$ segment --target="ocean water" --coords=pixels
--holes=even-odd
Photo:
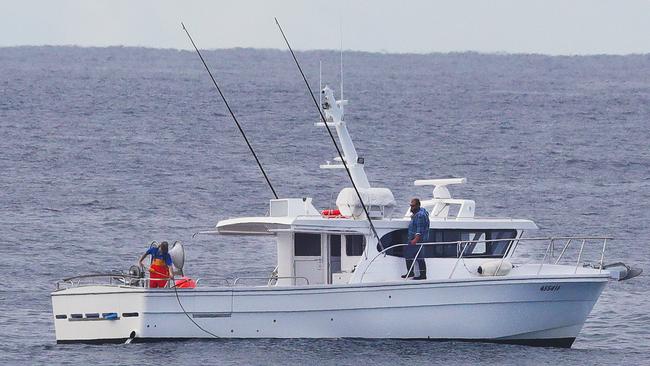
[[[180,364],[409,364],[645,364],[650,350],[650,284],[646,274],[629,281],[609,283],[571,350],[454,342],[335,340],[217,340],[100,346],[56,344],[49,295],[57,279],[82,273],[128,269],[153,240],[182,240],[186,245],[188,273],[195,277],[267,274],[275,265],[274,241],[264,238],[191,236],[225,218],[266,214],[271,193],[194,52],[133,48],[17,47],[0,49],[0,270],[4,285],[0,287],[0,359],[4,363],[113,364],[147,364],[160,360]],[[650,55],[569,57],[462,54],[400,55],[346,52],[344,84],[349,128],[373,185],[390,187],[405,210],[409,197],[430,195],[428,188],[413,187],[413,179],[467,176],[468,184],[451,188],[453,196],[475,199],[479,216],[503,216],[534,219],[541,229],[528,235],[610,235],[616,238],[609,246],[607,261],[622,261],[649,270],[650,253]],[[327,208],[347,182],[343,171],[319,170],[318,166],[336,155],[325,131],[312,125],[319,118],[287,51],[236,49],[203,53],[281,197],[313,197],[317,208]],[[318,88],[318,62],[323,61],[323,82],[339,91],[338,52],[316,51],[297,53],[314,89]]]

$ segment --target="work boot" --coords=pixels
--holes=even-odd
[[[415,276],[414,273],[414,271],[412,269],[413,264],[413,260],[409,259],[406,259],[405,265],[406,263],[407,274],[402,275],[401,278],[411,278]]]

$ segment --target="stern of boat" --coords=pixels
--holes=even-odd
[[[65,289],[54,291],[51,296],[56,338],[57,343],[123,343],[140,335],[143,329],[142,314],[144,307],[143,289],[96,285]]]

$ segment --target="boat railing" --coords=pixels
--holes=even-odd
[[[273,286],[272,281],[276,281],[280,279],[299,279],[304,280],[306,285],[309,285],[309,282],[308,278],[301,276],[277,276],[273,277],[263,276],[253,276],[249,277],[238,277],[234,279],[233,286],[236,286],[240,280],[266,280],[268,284],[267,285],[268,287]]]
[[[510,238],[505,238],[485,240],[467,240],[440,242],[429,242],[416,244],[419,248],[407,273],[413,273],[414,266],[420,256],[423,247],[428,246],[450,245],[457,244],[457,255],[456,260],[448,276],[448,280],[452,278],[461,260],[471,258],[486,258],[477,256],[468,257],[465,252],[472,244],[502,242],[509,241],[505,251],[497,257],[500,261],[495,273],[499,272],[506,258],[512,258],[515,250],[522,242],[548,242],[542,259],[539,263],[539,267],[537,268],[536,275],[541,273],[544,264],[559,264],[564,259],[568,249],[572,243],[581,243],[578,251],[573,273],[576,274],[581,263],[585,264],[583,254],[585,250],[585,246],[591,242],[597,241],[601,243],[598,264],[595,268],[599,269],[599,273],[602,272],[605,258],[605,253],[608,241],[613,239],[612,237],[600,236],[562,236],[564,237]],[[377,258],[388,255],[388,251],[400,247],[406,247],[413,244],[402,243],[404,244],[396,244],[385,248],[373,257],[365,268],[359,281],[362,282],[365,275]],[[559,256],[555,257],[556,243],[563,242]]]
[[[56,282],[56,290],[68,288],[92,285],[109,285],[142,287],[145,285],[138,285],[143,281],[147,279],[132,275],[116,272],[109,273],[102,273],[81,275],[62,279]]]
[[[82,275],[61,279],[55,283],[56,290],[85,286],[100,285],[127,287],[149,288],[150,280],[161,280],[159,279],[152,279],[148,277],[141,277],[129,274],[115,272],[110,273],[103,273]],[[230,277],[199,279],[193,280],[197,286],[200,282],[218,286],[229,287],[237,286],[240,282],[252,280],[264,280],[268,287],[275,285],[277,280],[290,279],[304,281],[306,285],[309,285],[309,281],[306,277],[300,276],[278,276],[273,273],[268,276],[252,276]],[[174,281],[182,280],[181,279],[169,279],[165,288],[173,288],[177,285]]]

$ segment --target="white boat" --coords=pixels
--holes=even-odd
[[[390,189],[371,187],[364,170],[364,162],[357,154],[343,117],[344,101],[336,101],[330,88],[322,90],[326,123],[335,129],[352,177],[366,205],[366,211],[352,188],[342,188],[336,201],[337,210],[318,211],[310,198],[272,199],[268,216],[236,218],[219,221],[215,229],[203,234],[228,235],[266,235],[274,237],[277,245],[277,266],[268,278],[241,278],[225,280],[221,285],[210,286],[208,279],[198,279],[196,288],[147,288],[147,280],[136,275],[116,273],[75,277],[60,281],[51,296],[57,343],[120,342],[199,338],[377,338],[484,341],[547,346],[570,347],[610,278],[624,279],[640,273],[621,264],[612,269],[604,265],[607,237],[581,237],[525,238],[524,233],[538,228],[533,221],[523,219],[481,218],[475,216],[475,201],[452,198],[448,186],[465,183],[465,178],[416,180],[415,186],[433,186],[433,196],[421,201],[430,214],[430,242],[419,247],[418,258],[424,258],[428,269],[426,280],[402,279],[406,269],[403,253],[410,214],[394,214],[395,202]],[[534,262],[528,257],[518,258],[516,253],[529,254],[533,246],[542,248],[543,257]],[[342,168],[340,161],[321,168]],[[588,258],[590,248],[597,247],[595,258]],[[372,230],[367,211],[377,235]]]

